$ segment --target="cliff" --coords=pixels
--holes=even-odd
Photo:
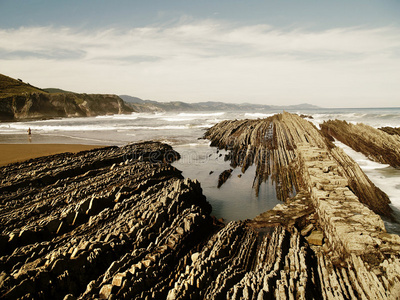
[[[5,121],[14,121],[30,119],[42,119],[58,117],[84,117],[111,114],[125,114],[133,112],[133,109],[126,105],[122,99],[115,95],[93,94],[77,94],[73,93],[57,94],[34,93],[8,96],[0,99],[0,120]]]
[[[68,92],[64,93],[47,93],[46,91],[36,88],[17,80],[1,75],[0,78],[0,121],[16,121],[30,119],[42,119],[58,117],[81,117],[111,114],[122,114],[135,111],[125,103],[122,99],[115,95],[91,94],[80,94]]]

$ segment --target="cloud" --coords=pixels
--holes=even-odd
[[[92,31],[81,31],[70,28],[38,27],[0,30],[0,48],[1,73],[21,78],[42,87],[52,86],[80,92],[89,92],[127,94],[161,100],[203,101],[214,100],[237,102],[243,101],[274,104],[278,103],[285,104],[306,102],[327,106],[398,106],[400,93],[398,82],[400,66],[400,30],[394,27],[374,28],[337,28],[321,31],[311,31],[299,28],[289,29],[274,28],[268,25],[242,26],[210,20],[181,22],[171,26],[155,26],[127,29],[112,29]]]

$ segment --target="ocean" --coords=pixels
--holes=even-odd
[[[264,118],[283,111],[272,111],[263,112],[245,111],[225,112],[199,112],[133,113],[129,115],[116,115],[81,118],[68,118],[23,122],[0,123],[0,143],[56,143],[106,145],[115,145],[120,146],[130,143],[150,140],[168,143],[181,154],[182,158],[173,164],[182,171],[184,176],[200,181],[205,195],[213,207],[213,215],[226,221],[252,218],[265,211],[272,208],[278,203],[273,185],[268,181],[262,185],[258,197],[254,191],[252,185],[255,168],[251,166],[243,175],[238,168],[233,171],[232,176],[221,188],[217,189],[217,182],[219,174],[230,167],[228,162],[224,160],[225,152],[209,147],[209,141],[202,139],[206,129],[221,121],[228,119]],[[312,109],[287,111],[310,116],[309,120],[317,126],[325,120],[334,119],[344,120],[355,123],[364,123],[376,128],[385,126],[400,127],[400,108],[347,108],[345,109]],[[361,154],[340,143],[336,144],[341,147],[358,163],[371,180],[389,196],[398,219],[400,223],[400,171],[389,166],[373,162]],[[400,233],[400,229],[398,225],[386,222],[387,230]],[[32,131],[32,137],[29,142],[27,132],[30,127]]]

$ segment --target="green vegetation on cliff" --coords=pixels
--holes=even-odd
[[[20,79],[17,80],[7,76],[0,74],[0,97],[11,94],[33,93],[34,92],[44,93],[46,92],[36,87],[32,86],[28,83],[25,83]]]

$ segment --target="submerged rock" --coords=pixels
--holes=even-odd
[[[233,170],[234,169],[229,169],[224,171],[219,175],[218,182],[218,188],[220,188],[229,178],[230,177]]]

